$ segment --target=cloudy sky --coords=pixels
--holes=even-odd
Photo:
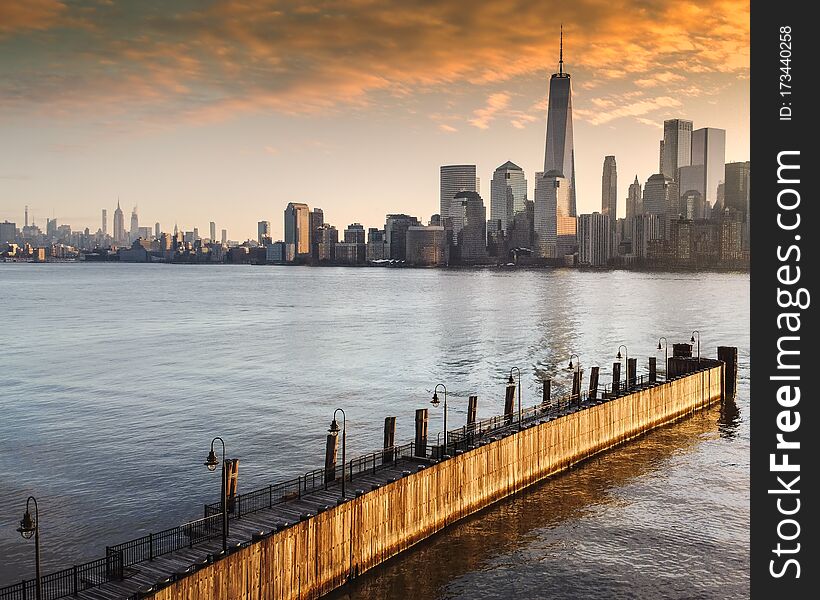
[[[109,221],[118,196],[126,212],[137,204],[142,224],[206,230],[211,219],[238,241],[255,236],[257,220],[272,220],[274,235],[281,236],[283,208],[290,200],[324,208],[326,219],[341,228],[352,222],[382,227],[386,212],[406,212],[426,219],[438,209],[438,166],[450,163],[477,163],[486,205],[492,169],[510,159],[525,169],[532,194],[534,173],[543,166],[547,78],[557,67],[559,24],[563,22],[565,69],[572,74],[579,213],[599,210],[603,156],[614,153],[618,163],[619,215],[623,215],[627,187],[636,174],[642,182],[656,171],[663,119],[679,117],[727,130],[727,161],[749,159],[749,2],[743,1],[690,2],[654,0],[492,1],[332,0],[316,2],[215,0],[0,0],[0,218],[22,223],[25,203],[38,225],[53,215],[62,223],[98,229],[100,208],[109,208]]]

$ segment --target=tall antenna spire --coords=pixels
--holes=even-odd
[[[563,75],[563,26],[561,23],[560,30],[560,35],[559,56],[559,75]]]

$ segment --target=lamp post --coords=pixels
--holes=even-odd
[[[668,379],[668,340],[664,337],[659,337],[658,343],[657,350],[661,350],[661,339],[664,343],[665,359],[665,368],[664,377]]]
[[[222,447],[222,466],[221,489],[222,519],[222,545],[223,551],[227,550],[228,521],[227,510],[227,470],[225,460],[225,442],[221,437],[217,436],[212,439],[210,446],[210,451],[204,464],[210,472],[214,472],[219,464],[219,461],[214,450],[214,441],[220,440]]]
[[[342,484],[341,488],[343,500],[346,496],[345,485],[346,443],[346,415],[344,409],[338,408],[334,411],[332,423],[328,431],[332,436],[337,437],[340,430],[336,417],[337,413],[341,412],[342,416],[342,425],[341,429],[342,435]]]
[[[35,545],[35,562],[36,592],[36,600],[42,600],[42,595],[40,569],[39,525],[39,518],[37,500],[32,496],[28,496],[26,503],[26,510],[17,530],[24,539],[30,539],[34,535]],[[34,503],[34,518],[32,519],[29,509],[30,502]],[[23,590],[24,595],[26,590]]]
[[[522,413],[521,404],[521,375],[520,370],[517,366],[513,366],[510,370],[510,374],[508,380],[508,384],[514,384],[515,382],[513,378],[513,370],[517,371],[518,381],[518,396],[517,400],[518,404],[518,429],[521,430]]]
[[[692,337],[690,338],[690,342],[694,344],[696,340],[695,339],[695,334],[697,334],[697,354],[698,362],[700,362],[700,333],[697,329],[692,332]]]
[[[626,345],[623,344],[619,346],[618,351],[616,357],[619,360],[625,359],[626,368],[625,379],[627,391],[629,388],[629,375],[628,350]],[[625,349],[623,357],[621,353],[621,348]]]
[[[447,447],[447,393],[446,386],[440,383],[435,386],[433,396],[430,402],[434,407],[438,406],[440,402],[437,393],[438,388],[442,387],[444,391],[443,416],[443,425],[444,447],[444,452],[446,455]]]

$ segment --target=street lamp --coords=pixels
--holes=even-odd
[[[580,372],[581,367],[580,358],[577,354],[572,353],[570,356],[570,359],[566,369],[577,372]],[[573,355],[578,361],[574,364],[572,359]],[[573,380],[572,389],[574,392],[574,385],[575,381],[573,375]],[[579,391],[579,400],[580,398],[580,389]]]
[[[39,526],[39,518],[37,500],[32,496],[28,496],[26,503],[26,510],[17,530],[24,539],[30,539],[34,535],[35,543],[35,566],[36,588],[36,600],[41,600],[42,596],[40,570]],[[34,516],[33,520],[29,509],[29,504],[31,501],[34,505]]]
[[[518,379],[518,429],[521,430],[522,413],[521,406],[521,375],[520,370],[517,366],[513,366],[510,370],[510,374],[508,380],[508,384],[512,385],[516,384],[513,378],[513,370],[517,371]]]
[[[690,338],[690,342],[694,344],[696,340],[695,339],[695,334],[697,334],[697,356],[699,364],[700,362],[700,331],[696,330],[692,332],[692,337]]]
[[[342,425],[341,429],[342,435],[342,498],[346,498],[345,485],[345,475],[346,453],[346,415],[344,409],[338,408],[334,411],[332,423],[328,431],[333,437],[337,437],[340,430],[336,417],[337,413],[341,412],[342,416]]]
[[[668,340],[664,337],[659,337],[658,343],[657,350],[661,350],[661,339],[664,343],[665,357],[665,368],[664,377],[668,379]]]
[[[430,402],[434,407],[438,407],[440,402],[437,393],[437,388],[442,387],[444,391],[443,422],[444,434],[444,454],[447,450],[447,393],[446,386],[440,383],[435,386],[433,396]]]
[[[618,351],[616,357],[619,361],[625,358],[626,368],[625,380],[627,389],[629,388],[629,375],[628,368],[629,370],[628,355],[628,351],[627,346],[623,344],[619,346]],[[622,357],[621,350],[622,347],[624,350],[624,354]]]
[[[214,450],[214,441],[220,440],[222,447],[222,466],[221,489],[222,519],[222,544],[223,552],[227,550],[228,521],[227,510],[227,471],[225,459],[225,442],[221,437],[217,436],[212,439],[210,446],[210,451],[204,464],[210,472],[214,472],[219,464],[219,461]]]

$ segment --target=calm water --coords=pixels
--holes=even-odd
[[[552,376],[555,394],[567,389],[571,376],[565,367],[571,352],[580,354],[583,366],[598,364],[607,383],[618,344],[625,343],[641,369],[656,352],[658,336],[685,342],[693,329],[700,329],[702,354],[714,357],[718,344],[739,346],[740,386],[736,407],[715,408],[612,451],[464,521],[358,580],[337,597],[377,599],[416,593],[432,598],[479,598],[746,597],[749,593],[749,276],[742,274],[585,273],[573,271],[468,271],[152,265],[0,265],[0,297],[2,301],[0,379],[0,586],[33,574],[33,545],[15,533],[28,493],[40,502],[42,553],[46,571],[103,555],[105,546],[201,516],[202,503],[218,499],[219,481],[202,466],[213,435],[225,437],[229,456],[240,457],[239,489],[248,490],[321,466],[327,427],[337,405],[348,412],[348,457],[380,447],[384,415],[397,415],[397,440],[412,439],[414,409],[426,407],[436,382],[448,385],[451,425],[463,422],[467,396],[479,394],[479,418],[502,412],[504,381],[513,365],[521,367],[526,406],[540,400],[540,377]],[[441,430],[441,409],[431,408],[431,433]]]

